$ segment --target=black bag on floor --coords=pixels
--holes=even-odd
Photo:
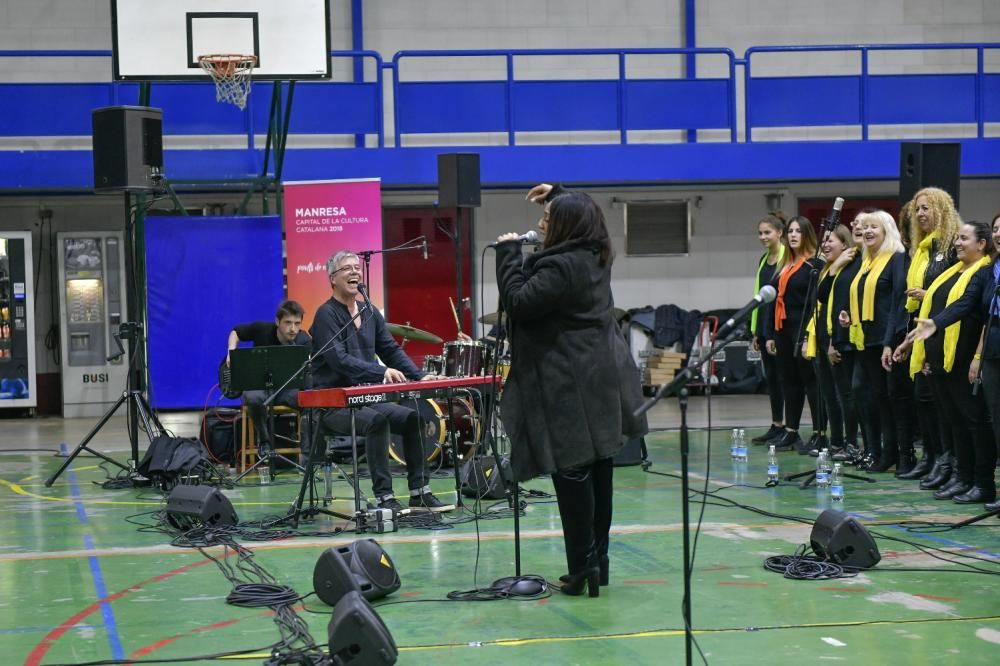
[[[217,409],[206,414],[202,421],[199,436],[200,441],[211,453],[214,458],[231,466],[235,465],[237,442],[237,437],[236,433],[239,422],[240,409]]]
[[[159,435],[151,443],[143,459],[137,467],[137,472],[142,476],[149,479],[156,486],[164,490],[169,490],[177,484],[179,477],[192,475],[199,466],[206,461],[203,447],[200,441],[189,438],[181,438]]]

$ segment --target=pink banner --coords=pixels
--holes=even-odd
[[[308,330],[318,306],[330,298],[332,292],[326,269],[328,259],[341,249],[357,252],[382,249],[381,195],[379,179],[284,182],[284,219],[288,298],[298,301],[306,310],[302,328]],[[371,257],[370,272],[367,278],[372,301],[377,308],[384,309],[383,265],[381,253]]]

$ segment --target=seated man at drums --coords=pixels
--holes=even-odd
[[[355,253],[341,251],[332,256],[326,265],[333,296],[318,308],[311,330],[315,352],[327,348],[315,361],[314,387],[341,387],[365,384],[396,383],[431,378],[417,369],[388,332],[384,318],[377,310],[371,310],[359,299],[360,261]],[[394,495],[388,461],[390,431],[402,435],[409,493],[409,509],[438,512],[452,510],[454,505],[445,505],[431,493],[418,411],[393,403],[378,403],[356,410],[355,419],[357,434],[365,437],[365,451],[374,491],[379,507],[400,511],[404,508]],[[350,435],[351,425],[349,409],[330,409],[322,418],[320,432],[325,434]]]
[[[240,342],[252,342],[254,346],[298,345],[310,345],[310,336],[301,327],[304,311],[301,305],[293,300],[285,300],[279,304],[273,322],[259,321],[236,325],[229,333],[226,365],[230,363],[228,352],[236,348]],[[250,390],[243,393],[247,406],[249,416],[253,422],[256,433],[258,449],[273,444],[272,433],[268,432],[266,425],[264,402],[268,395],[264,390]],[[273,404],[289,407],[298,407],[298,390],[289,388],[282,391],[274,399]]]

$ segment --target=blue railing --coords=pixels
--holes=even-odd
[[[406,134],[487,133],[506,132],[508,145],[516,145],[516,132],[577,131],[619,131],[621,144],[628,143],[628,130],[668,130],[729,129],[731,141],[736,142],[735,57],[731,50],[720,48],[675,49],[626,49],[402,51],[393,56],[395,139],[397,148]],[[617,60],[617,77],[613,79],[519,80],[514,72],[516,57],[614,56]],[[402,65],[408,60],[419,58],[480,58],[485,57],[504,58],[505,76],[502,80],[446,81],[402,81]],[[674,55],[722,56],[726,59],[728,76],[724,78],[681,78],[633,79],[626,75],[627,56]]]
[[[1000,49],[999,43],[931,44],[780,46],[751,47],[741,59],[725,48],[669,49],[444,50],[398,52],[388,63],[375,51],[333,51],[330,57],[359,59],[374,64],[374,80],[357,82],[297,82],[289,129],[291,135],[367,135],[376,137],[378,148],[385,145],[385,122],[392,120],[396,147],[408,136],[436,134],[505,134],[508,147],[518,145],[518,133],[575,132],[617,132],[619,144],[641,143],[628,135],[634,131],[687,130],[687,137],[696,138],[695,130],[727,130],[730,144],[738,141],[737,113],[743,110],[745,142],[753,142],[755,129],[859,126],[861,140],[868,140],[872,126],[928,126],[975,125],[977,139],[987,137],[986,124],[1000,122],[1000,72],[985,71],[986,53]],[[141,85],[134,82],[30,83],[0,83],[0,137],[89,137],[91,110],[101,106],[139,103]],[[270,82],[256,82],[246,110],[215,102],[211,82],[154,82],[149,85],[149,104],[163,108],[165,135],[247,135],[247,149],[253,153],[253,134],[267,127],[272,96],[267,94]],[[885,74],[869,72],[870,53],[892,51],[964,51],[974,52],[976,64],[963,73]],[[793,57],[822,52],[855,52],[860,55],[856,72],[841,75],[787,76],[756,75],[758,56]],[[550,80],[518,78],[519,58],[578,58],[601,56],[614,59],[618,74],[596,79],[572,77]],[[498,58],[504,63],[492,80],[407,80],[407,64],[417,59]],[[632,78],[627,74],[629,57],[671,56],[724,59],[725,76]],[[112,58],[108,50],[0,51],[4,71],[15,71],[6,63],[15,58]],[[383,96],[389,92],[383,72],[391,71],[393,102],[390,114],[383,109]],[[743,99],[737,99],[737,67],[743,67]],[[489,143],[474,137],[468,145]]]
[[[745,100],[745,134],[747,143],[753,141],[753,128],[860,125],[862,141],[868,139],[871,125],[913,125],[976,124],[978,138],[985,138],[985,122],[1000,122],[1000,73],[986,73],[984,53],[989,50],[1000,50],[1000,43],[984,44],[928,44],[781,46],[752,47],[746,51],[744,62]],[[856,52],[861,56],[857,74],[833,76],[795,76],[753,77],[752,56],[759,54],[796,54],[822,52]],[[936,74],[872,74],[869,70],[869,53],[895,51],[974,51],[976,56],[975,72]]]

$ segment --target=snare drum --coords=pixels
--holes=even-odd
[[[484,343],[476,341],[454,341],[443,344],[444,374],[449,377],[464,377],[481,375],[485,374],[488,363],[489,349]]]
[[[459,461],[464,460],[474,452],[480,433],[479,421],[470,402],[464,399],[452,399],[451,419],[445,416],[448,406],[447,399],[427,399],[414,402],[410,400],[399,403],[404,406],[417,409],[420,416],[425,458],[428,461],[436,460],[441,454],[443,447],[450,443],[451,429],[455,427]],[[406,465],[402,439],[400,435],[392,434],[390,438],[389,453],[393,459],[402,465]]]
[[[422,370],[426,374],[443,375],[444,373],[443,357],[439,355],[429,355],[424,357]]]

